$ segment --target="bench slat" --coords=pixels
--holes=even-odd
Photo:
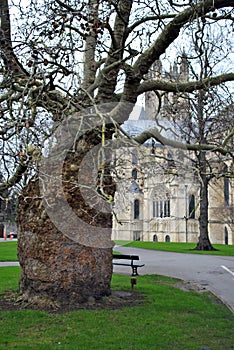
[[[128,263],[130,264],[126,263],[123,263],[113,262],[113,265],[118,265],[127,266],[142,267],[146,265],[144,264],[132,264]]]
[[[112,257],[114,259],[119,259],[134,260],[139,260],[139,256],[133,255],[129,255],[117,254],[113,254]]]

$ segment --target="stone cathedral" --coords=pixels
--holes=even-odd
[[[143,145],[136,148],[131,142],[116,152],[115,158],[116,170],[115,179],[117,186],[114,209],[112,239],[129,241],[136,240],[162,242],[197,242],[199,234],[199,180],[192,165],[192,155],[186,150],[166,147],[152,138]],[[132,136],[136,136],[145,130],[156,127],[163,136],[178,140],[179,134],[175,129],[171,127],[171,115],[176,115],[177,120],[183,120],[187,112],[186,103],[178,96],[172,93],[165,93],[160,96],[153,92],[148,92],[145,96],[145,106],[139,109],[123,126],[124,130]],[[209,232],[211,243],[216,244],[234,244],[234,183],[232,178],[219,178],[211,181],[209,185],[208,209],[209,217]],[[152,68],[149,74],[150,78],[165,78],[171,81],[188,81],[188,67],[186,61],[182,56],[181,62],[170,68],[168,72],[163,72],[161,62],[157,61]]]

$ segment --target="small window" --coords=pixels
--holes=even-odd
[[[225,206],[229,206],[229,178],[225,177],[224,178],[224,202]]]
[[[167,235],[165,237],[165,242],[170,242],[170,237],[171,236]]]
[[[153,236],[153,242],[158,242],[158,238],[156,234]]]
[[[136,149],[133,149],[132,152],[132,163],[133,165],[137,165],[138,163],[138,154]]]
[[[194,219],[195,219],[195,197],[193,194],[189,196],[189,218]]]
[[[140,214],[140,203],[138,199],[137,198],[134,202],[134,219],[139,220]]]
[[[136,180],[138,175],[137,170],[138,169],[133,169],[132,172],[132,177],[135,181]]]
[[[225,233],[224,231],[225,239],[225,245],[228,245],[228,231],[226,226],[225,228]]]

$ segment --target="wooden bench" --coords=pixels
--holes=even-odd
[[[133,255],[114,254],[113,254],[112,256],[113,264],[113,265],[130,266],[132,269],[132,276],[137,276],[138,274],[137,269],[139,268],[137,267],[142,267],[146,264],[136,264],[135,261],[139,261],[139,256]],[[124,260],[127,262],[118,262],[115,260]],[[126,261],[128,260],[129,262]]]

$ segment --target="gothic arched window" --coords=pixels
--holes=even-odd
[[[153,218],[162,217],[160,218],[166,217],[170,217],[170,198],[169,193],[165,193],[165,195],[155,196],[153,200]]]
[[[195,219],[195,197],[193,194],[189,196],[189,218],[194,219]]]
[[[138,220],[140,217],[140,201],[137,199],[135,199],[134,204],[134,219]]]
[[[229,206],[229,178],[225,177],[224,178],[224,202],[225,206]]]
[[[226,226],[225,228],[224,237],[225,235],[224,240],[225,238],[225,244],[228,245],[228,231]]]

